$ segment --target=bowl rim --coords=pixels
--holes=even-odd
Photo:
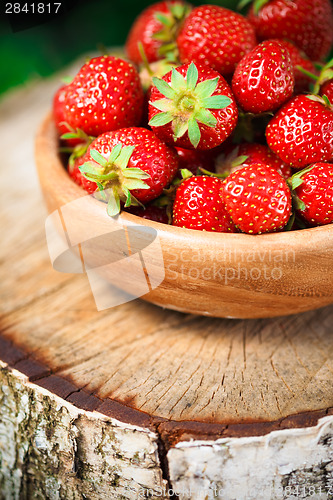
[[[132,224],[148,226],[156,230],[159,235],[164,234],[169,236],[173,236],[177,239],[185,239],[194,238],[202,241],[203,246],[207,242],[223,243],[224,242],[245,245],[247,242],[251,247],[256,240],[258,244],[272,245],[285,244],[288,239],[307,241],[313,237],[317,236],[321,237],[331,234],[333,238],[333,223],[321,226],[291,231],[284,231],[272,233],[265,233],[257,235],[252,235],[244,233],[228,233],[203,231],[165,224],[147,219],[141,217],[122,210],[120,214],[122,221]],[[49,112],[43,120],[37,132],[35,146],[37,168],[40,178],[45,174],[45,167],[39,159],[43,156],[50,160],[46,165],[46,170],[52,168],[52,177],[58,178],[63,184],[68,186],[70,192],[73,200],[89,194],[73,180],[72,180],[68,174],[66,167],[60,157],[58,149],[59,143],[58,134],[53,119],[52,112]],[[96,199],[96,203],[103,207],[104,211],[104,217],[109,218],[104,203]]]

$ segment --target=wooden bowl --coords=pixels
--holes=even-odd
[[[332,263],[333,241],[333,225],[297,231],[256,236],[243,234],[229,234],[195,231],[157,223],[123,212],[119,218],[124,227],[134,226],[148,229],[157,234],[164,261],[163,282],[142,296],[143,299],[163,307],[189,313],[218,317],[249,318],[261,318],[292,314],[322,307],[333,302],[333,268]],[[95,234],[104,234],[112,221],[106,212],[106,205],[90,196],[70,179],[58,154],[58,139],[52,120],[49,115],[43,122],[38,133],[36,143],[36,162],[42,190],[50,213],[82,197],[87,201],[84,209],[80,208],[80,214],[74,214],[78,219],[73,226],[89,223]],[[91,266],[105,262],[109,255],[114,259],[121,250],[115,245],[105,245],[99,239],[90,255]],[[150,283],[154,283],[154,275],[161,275],[161,261],[154,245],[145,248],[145,261],[149,269]],[[119,285],[119,274],[105,276],[113,284]],[[134,269],[129,281],[134,283],[138,278]],[[127,285],[122,283],[121,288],[126,289]],[[98,256],[97,264],[93,256]]]

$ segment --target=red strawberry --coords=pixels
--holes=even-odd
[[[168,1],[162,1],[151,5],[141,12],[133,24],[128,35],[125,47],[127,55],[134,63],[139,64],[142,62],[142,53],[140,53],[140,42],[142,45],[143,50],[148,62],[153,62],[163,58],[171,51],[176,48],[175,42],[179,26],[191,10],[191,6],[187,3],[180,0],[170,0]]]
[[[140,207],[131,207],[126,209],[126,211],[132,214],[143,218],[149,220],[165,224],[169,224],[169,220],[167,212],[166,207],[155,206],[152,204],[148,204],[144,208]]]
[[[179,160],[179,170],[185,169],[190,171],[193,175],[197,174],[199,169],[202,168],[209,171],[214,171],[214,162],[213,155],[208,151],[191,150],[187,149],[179,148],[175,148],[178,154]]]
[[[263,42],[242,58],[236,68],[232,82],[232,89],[237,101],[244,111],[258,114],[263,112],[272,111],[280,107],[293,94],[294,86],[294,75],[292,63],[288,50],[278,41],[273,40]]]
[[[67,86],[62,86],[55,94],[53,102],[53,115],[55,124],[60,137],[69,147],[70,156],[69,161],[69,166],[68,171],[75,181],[77,175],[81,175],[76,165],[79,158],[84,155],[87,150],[89,145],[96,137],[89,136],[80,129],[73,130],[65,121],[64,115],[65,97]],[[85,180],[86,184],[90,181]]]
[[[180,60],[183,64],[193,62],[209,66],[223,75],[229,75],[233,73],[236,65],[241,59],[246,54],[253,49],[256,44],[256,39],[253,28],[247,20],[239,14],[219,6],[213,5],[205,5],[194,8],[184,22],[177,39]]]
[[[127,207],[133,204],[146,203],[158,197],[166,186],[171,182],[178,169],[178,160],[177,153],[157,138],[154,133],[143,128],[132,127],[102,134],[90,145],[79,167],[80,171],[87,180],[95,182],[100,190],[111,189],[113,193],[109,200],[108,213],[112,216],[119,213],[121,200]]]
[[[53,101],[53,116],[54,120],[59,136],[67,133],[74,132],[66,125],[64,113],[65,103],[65,96],[67,88],[67,85],[62,85],[57,91],[54,96]],[[66,141],[68,145],[73,147],[83,142],[78,138],[76,139],[67,139]]]
[[[314,89],[315,94],[319,93],[322,96],[326,96],[330,103],[333,104],[333,58],[328,63],[323,66],[315,84]]]
[[[332,6],[330,0],[255,0],[254,4],[249,13],[248,18],[254,27],[259,40],[275,38],[286,38],[295,43],[300,49],[304,51],[311,60],[322,60],[327,56],[331,48],[333,41],[333,15]]]
[[[286,182],[274,168],[260,164],[255,164],[243,168],[229,175],[223,182],[223,193],[226,207],[235,225],[243,232],[251,234],[259,234],[267,232],[273,232],[284,228],[290,218],[291,212],[291,194]]]
[[[53,116],[54,120],[59,136],[67,132],[69,132],[69,128],[65,126],[64,120],[65,122],[64,115],[64,108],[65,94],[67,85],[62,85],[56,92],[53,99]]]
[[[331,104],[333,103],[333,78],[324,83],[321,87],[320,90],[320,95],[324,95],[327,97]]]
[[[312,165],[308,168],[296,173],[290,180],[291,187],[293,188],[296,196],[296,204],[297,212],[308,225],[313,226],[318,226],[333,223],[333,164],[319,162]]]
[[[309,91],[309,86],[313,79],[304,73],[308,72],[315,75],[318,72],[313,64],[303,51],[302,51],[293,43],[289,41],[285,40],[278,40],[281,45],[287,49],[290,55],[291,60],[294,71],[295,85],[294,91],[296,94]],[[302,72],[299,68],[300,66],[305,72]]]
[[[222,182],[220,179],[207,176],[194,176],[183,181],[178,188],[176,193],[176,197],[173,209],[173,225],[191,229],[220,232],[237,232],[225,207],[221,192]]]
[[[168,144],[190,149],[197,148],[201,150],[211,149],[220,145],[233,131],[237,123],[238,111],[234,98],[228,85],[220,74],[209,68],[191,63],[179,67],[166,74],[162,79],[153,78],[154,85],[149,102],[149,124],[159,137]]]
[[[302,168],[312,163],[319,161],[329,161],[333,156],[333,112],[332,108],[326,105],[324,99],[316,96],[311,96],[298,95],[285,104],[276,114],[274,118],[270,121],[266,129],[266,136],[269,147],[285,162],[298,169]]]
[[[109,56],[103,56],[92,59],[82,67],[72,82],[67,87],[65,95],[64,119],[73,129],[82,129],[86,134],[97,136],[104,132],[132,126],[139,124],[141,119],[143,104],[143,92],[137,71],[133,65],[117,57]]]
[[[228,174],[244,167],[256,164],[266,165],[272,167],[283,177],[287,180],[291,175],[291,167],[285,163],[266,146],[261,144],[253,143],[243,143],[234,147],[226,154],[222,154],[215,159],[216,171],[219,175],[224,173]]]

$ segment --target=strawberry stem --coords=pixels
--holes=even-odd
[[[310,72],[309,72],[303,68],[297,67],[301,71],[306,75],[315,80],[316,83],[315,83],[313,91],[314,94],[318,94],[320,91],[321,86],[327,81],[333,78],[333,59],[332,57],[325,65],[320,67],[319,69],[320,71],[319,75],[315,75]]]
[[[298,70],[313,80],[316,81],[318,80],[318,75],[315,74],[307,70],[301,66],[299,65],[297,65],[296,68]]]
[[[169,61],[178,62],[178,48],[176,42],[179,30],[184,20],[188,15],[192,8],[189,4],[185,4],[178,2],[180,3],[169,4],[168,6],[169,12],[165,13],[159,12],[155,12],[155,19],[161,23],[161,29],[152,35],[154,39],[162,42],[162,44],[158,51],[159,57],[165,58]]]
[[[218,173],[212,172],[205,169],[201,167],[199,167],[200,172],[210,177],[215,177],[220,179],[224,179],[228,176],[230,172]]]
[[[138,49],[143,63],[144,68],[147,70],[148,74],[152,77],[154,74],[151,68],[147,57],[142,43],[140,40],[137,45],[138,45]]]
[[[251,3],[252,3],[253,0],[241,0],[237,5],[237,9],[240,10],[241,10],[245,7]]]

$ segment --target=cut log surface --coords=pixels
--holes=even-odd
[[[1,244],[0,401],[0,500],[44,498],[51,499],[170,498],[175,491],[183,499],[219,498],[224,499],[333,498],[333,307],[293,316],[262,320],[233,320],[213,319],[174,312],[137,300],[98,313],[86,276],[59,273],[52,269],[45,240],[44,223],[47,215],[34,167],[33,140],[38,125],[50,107],[52,95],[61,80],[53,79],[38,82],[6,96],[0,104],[1,166]]]

